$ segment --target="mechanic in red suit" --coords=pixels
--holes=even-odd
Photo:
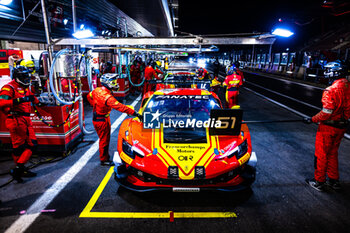
[[[145,81],[143,93],[144,94],[150,91],[154,91],[156,85],[154,84],[150,84],[149,81],[154,80],[159,80],[162,78],[158,75],[164,73],[160,70],[159,69],[160,62],[158,60],[157,62],[153,62],[145,68]]]
[[[337,190],[342,189],[339,182],[338,161],[338,150],[341,141],[344,136],[347,127],[349,123],[350,113],[350,76],[349,67],[343,66],[340,74],[330,87],[326,88],[323,94],[322,99],[323,109],[317,114],[311,118],[305,118],[306,123],[314,122],[319,124],[316,136],[315,149],[315,163],[314,161],[315,170],[313,179],[307,179],[306,182],[312,187],[319,191],[325,191],[325,185],[329,185],[332,189]],[[328,180],[326,182],[326,176],[328,176]]]
[[[10,172],[14,179],[20,182],[24,181],[20,177],[32,177],[36,175],[35,173],[30,171],[24,166],[31,156],[33,151],[37,147],[37,142],[30,117],[31,109],[31,102],[39,105],[39,101],[30,90],[30,72],[25,66],[18,66],[13,69],[13,80],[7,84],[3,86],[0,92],[0,108],[7,116],[5,124],[10,133],[13,150],[12,154],[16,167]]]
[[[226,97],[226,101],[228,105],[229,108],[231,108],[236,105],[237,105],[238,101],[237,100],[239,92],[238,88],[243,84],[242,77],[236,73],[235,69],[231,68],[228,72],[228,77],[227,75],[223,85],[227,87],[225,97]]]
[[[130,74],[132,83],[137,85],[138,84],[141,82],[141,64],[135,59],[130,67]],[[135,86],[131,84],[130,87],[130,92],[131,94],[135,94],[135,93],[138,88]]]
[[[118,90],[119,86],[117,82],[118,74],[106,74],[101,77],[101,83],[102,87],[98,87],[88,94],[87,98],[89,102],[93,107],[93,124],[96,131],[100,139],[99,144],[100,159],[101,165],[110,166],[114,165],[110,159],[109,152],[109,148],[111,128],[111,124],[109,115],[112,109],[114,109],[127,114],[141,118],[140,114],[127,106],[124,105],[119,102],[113,97],[112,92],[114,90]]]
[[[199,80],[203,80],[209,78],[209,74],[207,70],[205,68],[201,67],[197,70],[197,75]]]

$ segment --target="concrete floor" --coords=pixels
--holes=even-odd
[[[37,177],[28,179],[22,184],[12,183],[0,189],[0,231],[5,232],[12,224],[23,226],[35,216],[34,221],[25,232],[176,232],[305,232],[346,232],[350,227],[350,162],[348,158],[350,150],[350,140],[343,139],[339,152],[339,168],[344,191],[338,193],[330,190],[325,193],[318,192],[305,184],[304,179],[313,177],[314,143],[317,125],[307,125],[299,123],[250,124],[253,149],[258,156],[257,178],[251,190],[235,193],[135,193],[119,188],[113,177],[107,183],[92,208],[92,212],[157,212],[166,213],[170,211],[179,212],[233,212],[238,216],[231,218],[175,218],[174,223],[168,218],[78,218],[110,168],[100,166],[97,152],[86,164],[46,207],[42,213],[37,212],[27,216],[19,213],[28,209],[40,197],[85,154],[97,139],[96,134],[83,138],[87,141],[79,144],[76,151],[65,159],[58,162],[39,166],[33,170],[38,173]],[[300,117],[242,88],[239,100],[244,112],[244,120],[266,120],[299,119]],[[117,129],[112,136],[110,150],[111,154],[116,150]],[[91,129],[91,108],[87,108],[87,128]],[[4,171],[11,165],[10,161],[0,163],[0,170]],[[111,115],[112,123],[121,115],[115,111]],[[0,184],[5,183],[10,176],[0,176]],[[134,99],[130,98],[126,103],[130,104]]]

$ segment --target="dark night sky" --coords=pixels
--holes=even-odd
[[[340,17],[335,17],[330,14],[330,9],[322,8],[321,5],[323,1],[315,0],[296,0],[292,1],[280,0],[259,0],[261,1],[245,0],[240,1],[234,0],[216,0],[212,1],[194,0],[179,0],[179,31],[192,33],[197,35],[214,34],[244,33],[259,32],[271,32],[272,29],[278,22],[279,17],[283,19],[282,24],[290,28],[295,32],[295,36],[287,41],[281,40],[278,42],[282,45],[293,47],[304,43],[307,39],[326,31],[333,26],[340,20],[345,20]]]

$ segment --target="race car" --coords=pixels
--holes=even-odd
[[[222,109],[219,98],[213,93],[200,89],[181,88],[177,89],[166,89],[157,91],[144,96],[139,113],[144,115],[143,122],[135,118],[130,118],[123,121],[119,130],[117,150],[113,160],[115,164],[115,178],[119,185],[131,190],[141,192],[147,191],[166,190],[177,192],[196,192],[204,190],[235,191],[248,188],[255,180],[256,155],[252,151],[250,135],[247,125],[242,124],[240,134],[236,136],[220,135],[212,135],[208,127],[198,127],[198,125],[187,127],[174,126],[172,122],[181,121],[194,122],[194,120],[203,122],[210,119],[210,113],[212,109]],[[159,127],[147,128],[147,124],[153,124]]]
[[[156,84],[156,90],[166,89],[181,88],[197,88],[207,90],[209,91],[211,86],[211,81],[209,80],[199,80],[195,72],[187,71],[170,71],[172,72],[168,72],[164,79],[165,80],[153,80]]]

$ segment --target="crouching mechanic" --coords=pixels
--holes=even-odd
[[[325,185],[329,185],[332,189],[337,190],[342,189],[339,183],[338,160],[338,148],[349,124],[350,112],[350,76],[349,67],[343,66],[341,73],[330,87],[326,88],[323,94],[322,99],[323,109],[317,114],[311,118],[306,118],[304,119],[306,123],[314,122],[319,124],[316,136],[315,149],[315,157],[314,164],[315,170],[313,179],[307,179],[306,182],[312,187],[319,191],[325,191]],[[329,177],[326,183],[326,175]]]
[[[228,105],[229,109],[238,104],[238,100],[237,102],[239,92],[238,88],[243,84],[242,79],[242,77],[236,73],[236,71],[234,67],[231,67],[227,73],[229,75],[227,75],[223,84],[223,85],[227,87],[225,97],[226,95],[226,101]]]
[[[5,124],[10,133],[13,150],[12,154],[16,167],[11,170],[11,174],[16,181],[22,182],[21,177],[32,177],[36,175],[35,173],[31,172],[24,166],[31,156],[33,151],[37,145],[36,137],[32,126],[32,122],[30,118],[31,106],[31,102],[39,105],[39,101],[29,89],[30,81],[30,72],[25,66],[18,66],[13,69],[13,80],[7,84],[3,86],[0,92],[0,108],[7,116]]]
[[[117,91],[119,88],[117,81],[118,74],[106,74],[101,77],[101,83],[102,87],[98,87],[88,94],[87,98],[89,102],[93,107],[93,124],[99,138],[99,147],[100,159],[101,165],[108,166],[113,166],[114,164],[110,159],[109,150],[110,136],[111,130],[110,113],[112,109],[137,117],[140,119],[143,117],[140,114],[127,106],[122,104],[115,99],[112,94],[113,90]]]

